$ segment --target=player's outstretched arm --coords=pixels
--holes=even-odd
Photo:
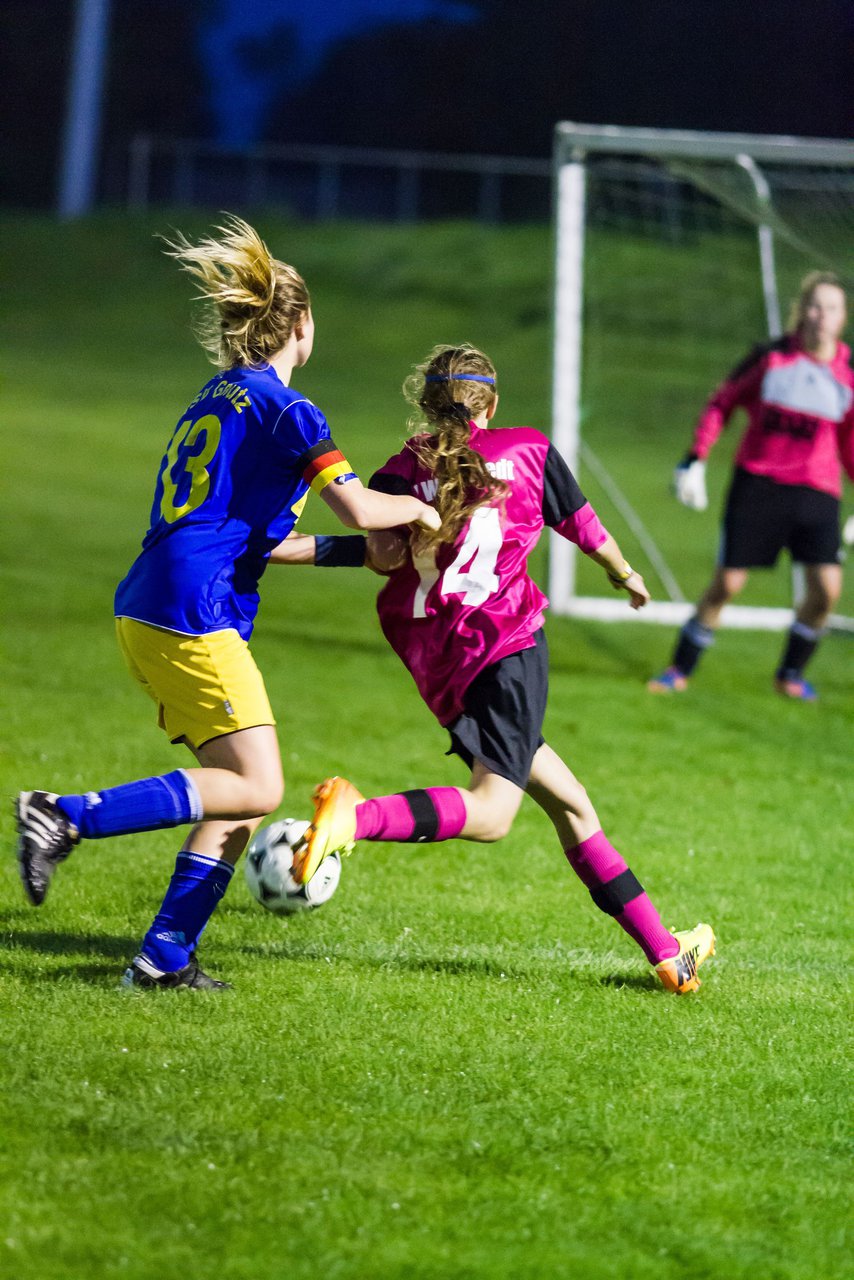
[[[347,527],[368,530],[387,529],[409,524],[415,524],[426,529],[439,530],[442,521],[435,509],[412,495],[393,495],[365,488],[358,479],[354,478],[341,485],[329,484],[323,489],[321,496],[340,521]]]
[[[306,564],[311,565],[315,564],[316,541],[315,536],[298,533],[293,531],[279,544],[270,552],[269,563],[295,565]]]
[[[404,563],[409,553],[409,540],[398,530],[385,530],[372,533],[366,537],[362,535],[310,535],[293,531],[270,553],[269,562],[273,564],[296,565],[313,565],[321,567],[366,567],[381,576],[387,576]]]
[[[626,590],[630,598],[629,603],[632,608],[640,609],[650,601],[650,594],[641,575],[628,564],[613,537],[609,533],[605,542],[597,549],[587,553],[593,561],[604,568],[612,585],[618,590]]]

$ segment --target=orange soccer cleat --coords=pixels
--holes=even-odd
[[[677,994],[683,994],[696,990],[701,984],[697,971],[700,966],[710,955],[714,955],[716,942],[713,930],[708,924],[700,923],[689,931],[673,932],[680,945],[679,952],[674,956],[658,963],[655,967],[661,982],[667,990]]]
[[[327,856],[332,853],[349,854],[355,845],[356,807],[365,799],[350,782],[343,778],[335,776],[324,781],[314,790],[315,814],[303,838],[295,848],[292,866],[292,877],[300,884],[307,883]]]

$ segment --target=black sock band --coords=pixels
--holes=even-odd
[[[439,829],[439,815],[433,800],[426,790],[419,789],[406,791],[401,794],[408,804],[414,823],[412,834],[403,842],[412,843],[430,842],[435,840]]]
[[[621,914],[626,905],[633,901],[643,893],[645,890],[629,867],[612,879],[590,890],[590,895],[595,905],[608,915],[617,916]]]

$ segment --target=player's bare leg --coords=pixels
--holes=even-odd
[[[233,866],[237,863],[245,850],[252,836],[267,814],[258,817],[236,820],[206,820],[193,827],[182,846],[182,851],[200,853],[210,857],[219,859]]]
[[[284,783],[275,729],[271,726],[257,726],[249,729],[218,737],[192,750],[201,768],[185,771],[194,779],[206,813],[213,815],[224,802],[232,806],[224,811],[241,816],[247,807],[254,811],[244,816],[206,817],[192,829],[182,847],[183,851],[191,851],[235,865],[261,821],[282,802]]]
[[[698,603],[696,615],[702,625],[716,631],[720,623],[720,618],[723,608],[735,598],[744,589],[749,577],[749,570],[741,568],[729,568],[718,566],[709,585]]]
[[[507,835],[518,812],[524,793],[520,787],[490,770],[479,761],[475,761],[472,768],[471,780],[468,788],[459,789],[466,811],[465,823],[459,837],[469,840],[488,843],[497,841]]]
[[[259,725],[215,738],[195,749],[194,754],[201,767],[185,770],[198,790],[205,819],[248,821],[255,824],[278,807],[284,794],[284,783],[276,730],[272,725]],[[213,836],[210,850],[193,845],[198,852],[210,852],[214,857],[217,837]]]
[[[561,758],[547,744],[543,744],[535,755],[527,791],[551,819],[563,849],[579,844],[601,828],[601,824],[585,788]]]

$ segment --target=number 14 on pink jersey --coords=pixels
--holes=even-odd
[[[499,577],[494,571],[503,540],[498,509],[490,507],[480,507],[472,516],[463,542],[455,558],[442,575],[440,591],[443,595],[462,595],[464,605],[477,607],[499,588]],[[427,595],[440,578],[435,548],[430,548],[415,555],[412,561],[420,579],[413,601],[413,619],[425,618]]]

